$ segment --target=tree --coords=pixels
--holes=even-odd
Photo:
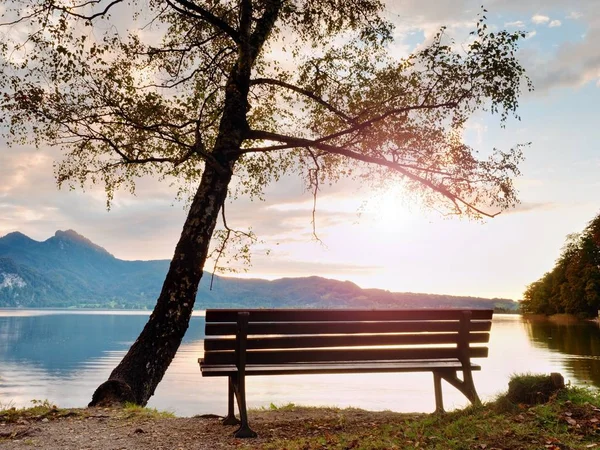
[[[292,171],[302,176],[316,197],[320,184],[350,177],[378,186],[401,182],[427,205],[449,213],[478,217],[493,215],[517,202],[512,180],[518,174],[521,146],[481,158],[460,137],[467,119],[481,108],[499,114],[502,121],[516,112],[522,85],[531,86],[514,54],[523,32],[489,32],[482,14],[466,48],[454,44],[441,30],[429,46],[402,60],[388,55],[393,26],[382,18],[384,3],[378,0],[228,0],[150,0],[146,2],[115,0],[6,0],[3,15],[4,36],[0,44],[2,71],[0,78],[2,120],[10,126],[4,135],[13,143],[31,142],[64,148],[64,157],[55,167],[59,186],[103,182],[109,201],[119,188],[134,189],[136,177],[149,174],[177,180],[191,187],[189,211],[156,307],[142,333],[104,384],[95,391],[92,405],[112,399],[146,404],[172,360],[186,330],[217,222],[224,227],[214,248],[220,253],[230,238],[240,235],[227,227],[224,212],[225,198],[239,195],[260,196],[265,185]],[[131,18],[127,32],[121,31],[123,17]]]
[[[531,313],[551,314],[560,313],[574,314],[589,317],[594,317],[600,309],[600,214],[587,224],[583,232],[569,234],[563,247],[561,254],[552,270],[544,275],[541,279],[529,285],[524,294],[524,299],[522,303],[522,310]]]

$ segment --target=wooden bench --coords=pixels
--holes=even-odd
[[[240,438],[257,436],[249,427],[246,405],[245,377],[259,375],[364,373],[379,372],[433,372],[436,412],[443,412],[441,380],[445,380],[460,391],[474,404],[480,404],[471,373],[481,367],[472,363],[471,358],[487,357],[489,336],[493,310],[428,309],[414,310],[344,310],[252,309],[248,310],[214,309],[206,311],[204,357],[199,362],[203,377],[225,376],[229,378],[228,399],[228,413],[222,424],[241,424],[234,436]],[[234,396],[237,401],[241,421],[234,416]],[[457,378],[457,370],[462,372],[462,379]]]

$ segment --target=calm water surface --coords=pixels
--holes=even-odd
[[[95,388],[104,381],[142,329],[147,319],[147,313],[139,312],[20,311],[0,310],[0,405],[29,406],[32,399],[47,399],[63,407],[81,407],[88,403]],[[600,387],[600,326],[595,323],[557,324],[544,321],[525,321],[520,316],[496,315],[492,327],[489,358],[478,360],[483,370],[474,374],[476,387],[483,400],[491,399],[498,393],[506,390],[509,377],[514,373],[559,371],[574,384],[587,384]],[[267,406],[271,403],[285,404],[353,406],[373,410],[413,411],[430,412],[435,409],[432,376],[429,372],[412,374],[367,374],[249,377],[247,391],[249,407]],[[170,410],[181,416],[209,413],[222,414],[226,412],[226,379],[201,377],[197,359],[202,356],[204,319],[200,313],[193,317],[188,332],[180,349],[149,405],[162,410]],[[465,406],[469,402],[451,386],[443,384],[445,407],[449,408]]]

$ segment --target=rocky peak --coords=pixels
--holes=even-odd
[[[62,249],[64,248],[64,244],[74,244],[80,247],[85,247],[104,254],[112,256],[109,252],[102,247],[95,244],[90,240],[84,236],[71,229],[63,231],[64,230],[56,230],[54,237],[50,238],[46,242],[56,241]]]
[[[11,245],[29,245],[33,243],[37,243],[38,242],[30,238],[21,232],[15,231],[8,234],[0,238],[0,242]]]

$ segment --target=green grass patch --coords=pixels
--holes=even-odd
[[[133,403],[126,403],[122,408],[122,418],[147,418],[152,419],[173,418],[177,416],[171,411],[160,411],[154,408],[143,407]]]
[[[46,419],[51,420],[64,417],[81,416],[85,415],[82,410],[64,409],[60,408],[46,400],[31,400],[32,406],[28,408],[16,408],[10,404],[4,405],[0,405],[0,423],[15,423],[21,421],[28,421],[26,422],[39,421]]]
[[[538,450],[581,449],[600,448],[600,391],[576,387],[567,387],[560,390],[545,403],[533,405],[515,404],[503,394],[494,401],[477,407],[472,407],[443,414],[406,415],[400,414],[379,415],[366,412],[365,419],[355,420],[343,409],[337,410],[336,418],[330,418],[329,409],[323,409],[322,419],[318,419],[319,415],[312,415],[310,420],[302,420],[302,430],[290,431],[289,437],[273,439],[263,444],[249,443],[247,448],[300,450],[333,449],[403,449],[475,450],[510,449]],[[281,410],[277,406],[271,413],[276,414]]]
[[[279,405],[274,403],[270,403],[269,406],[264,406],[260,407],[250,408],[248,410],[249,412],[280,411],[294,411],[300,409],[305,411],[309,410],[318,411],[323,409],[323,407],[309,406],[299,406],[294,403],[290,402],[291,403],[283,404]],[[340,408],[334,407],[327,407],[326,406],[327,410],[336,411],[340,411]]]
[[[7,423],[28,422],[41,421],[45,419],[51,420],[68,417],[78,417],[83,418],[92,416],[96,414],[93,410],[85,409],[66,409],[60,408],[46,400],[31,400],[32,406],[28,408],[16,408],[9,404],[5,405],[0,405],[0,423]],[[171,418],[175,417],[174,413],[167,411],[159,411],[154,408],[143,407],[133,404],[126,404],[121,408],[116,408],[112,410],[116,419],[130,419],[143,418],[154,419]]]

